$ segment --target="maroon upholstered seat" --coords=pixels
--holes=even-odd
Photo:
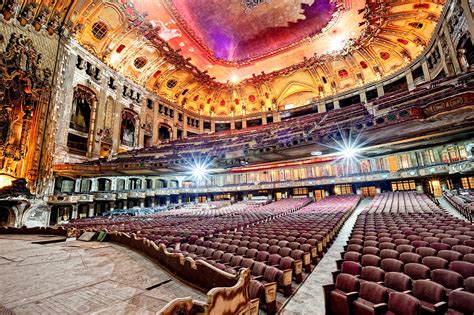
[[[236,252],[237,255],[241,256],[245,256],[248,249],[247,247],[239,247]]]
[[[403,272],[404,265],[403,262],[399,261],[400,260],[390,258],[386,258],[381,261],[381,268],[386,272]]]
[[[370,254],[371,255],[379,256],[380,250],[379,248],[371,246],[366,246],[368,247],[364,247],[362,253],[364,255]]]
[[[236,253],[239,247],[236,245],[231,245],[229,246],[228,246],[226,251],[232,253]]]
[[[394,243],[397,247],[401,245],[409,245],[411,242],[407,239],[396,239],[395,238]]]
[[[251,249],[258,249],[259,243],[257,242],[251,242],[248,244],[248,248]]]
[[[416,240],[411,242],[411,245],[417,249],[420,247],[428,247],[429,245],[429,243],[425,241],[420,240]]]
[[[388,297],[388,293],[387,289],[382,286],[372,282],[362,282],[360,285],[359,296],[353,303],[355,315],[371,315],[382,314],[386,312],[387,308]]]
[[[400,254],[399,259],[401,261],[405,264],[412,263],[421,263],[422,259],[423,258],[419,255],[411,252],[404,252]]]
[[[474,253],[474,248],[470,246],[462,245],[454,245],[451,250],[461,253],[462,255],[466,255],[469,254]]]
[[[276,245],[272,245],[268,248],[268,252],[271,254],[278,254],[280,249],[280,247]]]
[[[420,300],[423,314],[444,314],[447,308],[446,298],[446,294],[443,286],[435,282],[428,280],[418,280],[413,283],[413,296]]]
[[[390,292],[396,291],[397,292],[406,292],[412,289],[412,283],[411,278],[406,275],[402,273],[396,272],[389,272],[385,274],[384,284]]]
[[[465,288],[468,292],[474,293],[474,277],[470,277],[466,279],[465,280],[464,282]]]
[[[396,249],[399,253],[410,252],[414,253],[415,251],[415,247],[414,247],[410,245],[398,245],[396,248]]]
[[[261,242],[257,249],[260,251],[268,251],[268,248],[271,246],[265,243],[262,244]]]
[[[454,261],[450,263],[449,268],[451,270],[457,272],[462,275],[464,279],[466,279],[474,276],[474,264],[472,263],[467,262],[463,261]]]
[[[448,310],[445,315],[457,315],[474,314],[474,293],[469,292],[465,291],[453,291],[449,297],[448,306]]]
[[[446,290],[447,295],[448,294],[453,290],[464,287],[463,286],[464,280],[462,276],[458,273],[450,270],[442,269],[437,269],[432,271],[431,276],[431,280],[442,285]]]
[[[464,254],[463,261],[464,261],[472,263],[474,263],[474,254],[466,254],[465,256]]]
[[[393,243],[385,242],[379,244],[379,248],[381,251],[385,249],[390,249],[394,250],[396,247],[397,246]]]
[[[361,264],[363,267],[366,266],[373,266],[378,267],[379,265],[380,267],[381,261],[380,257],[374,255],[368,254],[367,255],[363,255],[361,259]]]
[[[248,258],[243,258],[240,265],[243,268],[247,268],[252,269],[253,265],[256,262],[252,259]]]
[[[413,263],[409,263],[404,266],[404,273],[406,274],[413,280],[429,279],[430,277],[430,269],[426,266],[421,264]]]
[[[255,259],[257,257],[258,251],[257,249],[248,249],[245,255],[248,259],[249,258]]]
[[[398,259],[400,253],[396,250],[388,249],[382,249],[380,253],[380,257],[382,260],[387,258]]]
[[[462,260],[463,255],[461,253],[451,250],[442,250],[438,252],[437,256],[445,259],[449,262],[460,260]]]
[[[288,247],[282,247],[284,248],[280,248],[279,253],[282,257],[286,257],[291,255],[291,249]]]
[[[356,275],[360,275],[362,267],[359,263],[350,261],[346,261],[342,263],[341,268],[341,273],[345,273],[356,276]]]
[[[270,254],[268,258],[267,264],[271,266],[279,266],[281,258],[282,257],[278,254]]]
[[[256,261],[261,262],[267,261],[270,254],[268,252],[264,251],[259,251],[255,259]]]
[[[344,261],[349,261],[360,262],[360,260],[362,256],[360,253],[356,252],[349,251],[351,252],[346,252],[344,255]]]
[[[339,274],[336,279],[335,284],[329,285],[324,286],[325,297],[326,313],[334,315],[349,315],[353,314],[353,302],[357,297],[359,289],[360,284],[358,279],[352,275],[346,274]]]
[[[435,249],[428,247],[418,247],[417,249],[416,247],[415,253],[423,257],[430,256],[436,256],[437,252]]]
[[[252,267],[251,271],[251,275],[255,278],[256,277],[262,277],[263,280],[263,275],[267,265],[261,262],[255,262]]]
[[[382,283],[384,280],[385,273],[381,268],[372,266],[365,266],[367,267],[363,267],[361,273],[360,278],[361,282],[364,281],[374,282],[378,283]]]
[[[432,243],[431,242],[430,247],[435,249],[435,250],[439,252],[439,251],[444,250],[450,250],[451,248],[452,247],[447,244],[443,243]]]
[[[437,269],[447,269],[449,264],[447,260],[439,257],[431,256],[427,256],[422,259],[422,263],[427,266],[432,270]]]
[[[419,300],[412,296],[407,294],[396,292],[389,293],[388,311],[385,315],[421,315],[421,304]]]

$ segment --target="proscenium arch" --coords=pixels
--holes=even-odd
[[[277,104],[279,104],[285,99],[295,94],[304,92],[313,93],[317,96],[318,92],[317,88],[314,87],[305,83],[299,82],[290,82],[282,91],[278,97],[277,98]]]

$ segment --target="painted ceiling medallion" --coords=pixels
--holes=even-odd
[[[180,28],[190,35],[191,39],[207,53],[210,61],[238,67],[251,61],[280,53],[296,45],[301,41],[319,34],[330,24],[338,10],[337,1],[325,0],[281,0],[277,1],[261,0],[231,0],[226,2],[224,10],[222,0],[199,0],[191,1],[167,0],[166,4],[169,12]],[[242,11],[242,2],[246,8]],[[251,14],[247,11],[251,8]]]

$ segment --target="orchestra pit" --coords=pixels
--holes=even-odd
[[[0,314],[50,314],[275,315],[474,315],[474,3],[466,0],[0,0]]]

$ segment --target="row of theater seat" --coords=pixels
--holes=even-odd
[[[177,252],[197,260],[203,260],[228,273],[235,273],[241,268],[249,268],[253,277],[257,282],[262,280],[258,290],[255,283],[255,298],[259,297],[270,313],[274,308],[274,301],[266,299],[268,292],[265,287],[270,284],[270,275],[275,275],[276,290],[282,291],[284,296],[288,296],[292,293],[294,280],[296,284],[301,283],[305,275],[312,271],[311,263],[317,263],[318,255],[322,255],[329,245],[346,219],[359,202],[359,196],[332,196],[321,202],[307,204],[307,200],[301,199],[297,207],[293,206],[295,211],[273,217],[252,225],[202,238],[189,240],[189,243],[182,243],[179,247],[167,249],[172,252]],[[282,207],[267,205],[266,209],[271,207],[275,210]],[[285,202],[295,204],[297,200]]]
[[[427,280],[418,280],[414,281],[411,290],[400,291],[387,288],[378,283],[367,281],[362,281],[356,277],[348,274],[340,274],[334,284],[325,285],[324,289],[326,309],[326,314],[337,315],[367,315],[371,314],[400,315],[437,314],[460,315],[474,314],[473,299],[473,293],[467,291],[457,290],[452,292],[447,296],[442,286],[434,282]],[[401,286],[401,290],[407,288]]]
[[[449,191],[447,191],[443,193],[443,194],[446,200],[456,209],[471,222],[473,222],[474,212],[474,196],[471,191],[470,195],[464,196],[458,196],[456,190],[454,193]]]
[[[313,201],[308,198],[287,199],[264,205],[252,203],[236,204],[227,207],[216,216],[195,216],[193,211],[181,216],[171,212],[148,216],[128,218],[102,218],[77,220],[67,226],[83,229],[119,231],[136,235],[140,238],[146,238],[160,244],[165,244],[169,252],[182,254],[196,260],[203,260],[221,270],[234,274],[241,268],[250,268],[253,279],[252,292],[259,295],[253,297],[260,298],[270,313],[275,312],[275,301],[277,288],[287,297],[291,294],[293,287],[293,278],[298,284],[302,279],[303,262],[306,273],[311,271],[311,253],[313,248],[302,235],[310,236],[305,229],[297,229],[303,217],[311,215],[312,211],[302,209]],[[343,216],[338,215],[342,207],[333,207],[338,210],[330,214],[318,213],[324,223],[318,226],[324,231],[340,225],[327,223],[333,220],[342,220]],[[273,234],[272,223],[280,229],[280,222],[295,223],[295,230],[284,235]],[[345,211],[351,211],[359,199],[356,197],[346,197],[350,202]],[[256,238],[258,227],[267,230],[269,238]],[[331,197],[327,203],[333,198],[334,206],[340,204],[345,198]],[[321,237],[329,240],[335,234],[333,230]],[[316,223],[312,228],[314,233],[318,232]],[[314,250],[319,246],[316,239]],[[203,211],[196,207],[195,212]],[[229,207],[236,211],[227,211]],[[224,238],[224,234],[230,237]],[[285,221],[287,217],[292,218]]]
[[[334,313],[340,305],[335,302],[339,296],[331,300],[332,295],[336,295],[346,282],[355,285],[355,278],[361,287],[369,287],[365,283],[370,283],[373,291],[390,293],[387,303],[387,295],[379,294],[377,301],[396,307],[397,303],[391,303],[392,295],[399,301],[405,300],[417,310],[414,314],[419,314],[419,310],[424,314],[444,314],[447,310],[449,296],[449,305],[459,309],[457,300],[468,297],[471,301],[464,306],[468,309],[474,310],[474,249],[472,242],[474,238],[474,226],[468,222],[454,218],[436,205],[426,195],[411,193],[391,193],[380,195],[374,199],[358,217],[347,245],[337,264],[338,270],[333,273],[333,280],[336,285],[332,287],[328,286],[326,292],[327,311]],[[348,314],[369,314],[361,312],[355,302],[349,302],[344,310]],[[369,310],[373,314],[377,314],[377,308],[372,305]],[[451,299],[451,295],[461,290],[461,295],[457,293]],[[368,298],[364,292],[364,301]],[[390,310],[398,315],[397,310]],[[409,204],[409,212],[405,206]],[[386,305],[380,309],[386,310]]]

